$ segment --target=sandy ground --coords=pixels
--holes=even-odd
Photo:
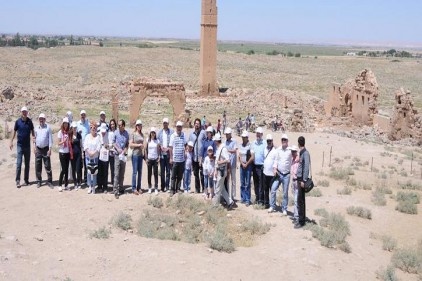
[[[243,212],[249,216],[256,216],[263,221],[274,225],[268,233],[258,239],[253,247],[239,248],[232,254],[210,251],[205,244],[192,244],[143,238],[134,233],[126,232],[113,228],[111,238],[106,240],[90,239],[88,233],[109,223],[111,217],[121,211],[128,212],[136,222],[144,208],[151,208],[147,203],[149,195],[134,196],[129,194],[122,196],[117,200],[110,194],[87,195],[86,190],[65,192],[61,193],[44,186],[37,190],[35,184],[19,189],[15,187],[15,159],[8,147],[9,140],[3,140],[0,149],[2,161],[0,173],[2,191],[0,197],[0,280],[137,280],[141,279],[168,280],[363,280],[375,280],[375,270],[390,263],[391,253],[382,250],[381,241],[370,238],[370,233],[387,234],[397,239],[400,247],[410,245],[422,237],[421,210],[418,215],[407,215],[394,210],[396,202],[387,196],[387,205],[379,207],[370,202],[371,191],[356,190],[350,195],[338,195],[336,191],[346,184],[320,175],[321,171],[328,173],[329,150],[332,146],[333,158],[358,157],[364,162],[374,158],[374,166],[381,170],[383,166],[392,165],[410,170],[410,161],[406,160],[403,154],[391,153],[405,159],[400,166],[393,157],[380,157],[385,148],[381,145],[369,144],[328,134],[304,134],[311,155],[315,180],[326,179],[330,181],[330,187],[320,187],[323,197],[307,197],[307,214],[310,219],[320,220],[314,213],[315,208],[324,208],[328,211],[342,213],[350,224],[351,234],[347,240],[353,250],[349,255],[339,250],[322,247],[317,239],[312,238],[311,232],[303,229],[294,230],[290,220],[279,213],[268,214],[266,210],[258,210],[242,205],[233,212]],[[403,182],[409,179],[394,174],[383,180],[378,179],[378,175],[370,171],[370,166],[363,166],[355,174],[356,180],[376,185],[387,184],[393,188],[393,194],[397,192],[397,181]],[[353,205],[365,207],[372,211],[372,221],[346,215],[346,208]],[[53,163],[53,180],[57,180],[59,172],[58,154],[54,153],[52,157]],[[403,280],[417,280],[417,276],[404,273],[397,269],[398,276]],[[125,184],[130,185],[131,166],[128,162],[125,177]],[[31,160],[30,181],[35,181],[34,156]],[[295,144],[299,133],[290,133],[290,144]],[[280,133],[275,133],[275,144],[280,146]],[[146,187],[146,168],[144,164],[143,187]],[[413,176],[412,180],[420,183],[420,173]],[[343,166],[347,168],[349,160],[344,160]],[[166,198],[168,194],[159,193],[159,197]],[[322,168],[323,152],[325,160]]]

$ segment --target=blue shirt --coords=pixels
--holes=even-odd
[[[215,142],[211,139],[204,139],[202,143],[202,150],[200,155],[201,155],[203,161],[204,161],[206,156],[207,156],[207,150],[209,146],[212,146],[213,148],[213,152],[215,155],[216,151],[216,147]]]
[[[45,126],[38,125],[35,129],[36,142],[36,146],[39,148],[44,148],[48,147],[51,148],[53,144],[52,133],[51,128],[46,124],[43,125]]]
[[[21,146],[22,147],[29,148],[31,143],[31,131],[34,131],[34,127],[31,119],[30,118],[26,118],[25,122],[22,118],[20,118],[16,120],[15,124],[14,129],[17,133],[17,145]]]
[[[119,149],[123,150],[128,147],[129,143],[129,135],[127,131],[125,129],[122,133],[119,129],[114,131],[114,137],[113,144],[115,144]]]
[[[90,131],[90,124],[88,120],[89,119],[85,119],[85,121],[83,124],[81,119],[78,123],[77,130],[81,135],[82,139],[82,144],[84,143],[85,137]]]
[[[206,138],[206,134],[204,130],[200,130],[197,135],[194,129],[189,136],[189,137],[188,141],[192,141],[194,145],[193,148],[194,148],[193,161],[197,162],[199,161],[199,157],[201,157],[202,145],[203,140]]]
[[[253,153],[255,158],[254,159],[254,164],[257,165],[263,165],[264,163],[265,157],[264,153],[266,145],[266,143],[265,145],[262,139],[260,141],[256,140],[252,145],[251,149],[251,153]]]

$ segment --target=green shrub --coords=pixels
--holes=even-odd
[[[345,169],[341,167],[337,167],[339,168],[331,168],[329,175],[329,177],[334,179],[337,180],[346,180],[348,179],[350,175],[354,175],[354,173],[353,169],[349,167]]]
[[[385,235],[381,237],[383,245],[382,246],[383,250],[390,251],[390,252],[394,250],[397,246],[397,240],[390,236],[386,235]]]
[[[411,190],[418,190],[422,191],[422,185],[418,184],[413,184],[411,180],[409,180],[405,183],[402,183],[398,182],[399,187],[400,189]]]
[[[350,215],[354,215],[363,218],[370,219],[368,220],[372,219],[372,215],[370,210],[362,207],[357,207],[351,206],[347,208],[347,213]]]
[[[350,195],[352,193],[352,189],[350,187],[346,186],[343,189],[339,190],[337,190],[337,194],[342,195]]]
[[[209,245],[210,248],[221,252],[225,252],[230,253],[234,251],[235,251],[235,245],[233,239],[228,236],[226,232],[223,228],[218,227],[213,234],[209,237],[208,241]]]
[[[417,273],[420,269],[421,271],[421,259],[422,257],[418,256],[417,250],[416,249],[408,248],[402,248],[404,249],[399,249],[394,252],[392,258],[392,262],[395,267],[400,269],[405,272],[412,273]]]
[[[163,200],[159,197],[155,196],[150,196],[148,199],[147,203],[148,205],[152,205],[155,208],[160,208],[164,206]]]
[[[130,215],[122,212],[119,212],[118,214],[111,219],[111,223],[116,227],[123,229],[121,230],[126,230],[131,229],[131,225],[132,219]]]
[[[386,203],[385,193],[381,192],[377,189],[373,192],[372,193],[371,200],[375,205],[380,206],[385,206],[387,202]]]
[[[418,213],[417,206],[411,202],[409,201],[399,201],[398,205],[396,206],[396,210],[398,210],[400,212],[408,214],[416,214]]]
[[[108,239],[110,237],[111,231],[104,226],[100,228],[99,229],[94,231],[89,234],[91,235],[89,235],[92,240],[92,238],[101,239]]]
[[[328,180],[320,180],[318,181],[317,182],[317,186],[328,187],[329,187],[330,183]]]
[[[387,268],[381,268],[378,270],[376,272],[377,279],[379,279],[383,281],[397,281],[399,280],[396,275],[395,270],[396,269],[392,266],[388,266]]]
[[[318,188],[313,188],[310,192],[305,195],[308,197],[321,197],[322,195],[322,193],[320,189]]]
[[[255,217],[251,219],[246,221],[241,224],[241,228],[242,232],[247,232],[251,234],[252,235],[262,235],[267,233],[270,229],[270,224],[266,223],[265,224],[261,222]]]
[[[327,209],[321,208],[317,209],[315,209],[314,214],[322,217],[327,218],[329,215],[328,211],[325,210]]]
[[[413,204],[419,204],[420,202],[420,196],[418,193],[414,192],[405,192],[399,191],[396,195],[396,200],[399,201],[405,201],[409,202]]]

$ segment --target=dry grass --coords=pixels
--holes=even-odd
[[[112,225],[123,230],[127,230],[131,229],[131,225],[132,219],[130,215],[122,212],[120,212],[112,218],[110,222],[111,222]]]
[[[352,215],[367,219],[371,220],[372,219],[372,215],[371,210],[370,210],[366,208],[360,207],[351,206],[347,208],[347,213],[350,215]]]
[[[110,237],[111,231],[104,226],[90,233],[90,235],[89,235],[92,240],[92,238],[101,239],[108,239]]]

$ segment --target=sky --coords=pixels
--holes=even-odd
[[[254,41],[286,43],[304,43],[416,46],[422,47],[422,0],[366,0],[362,1],[334,0],[217,0],[218,12],[218,40]],[[0,33],[82,35],[114,36],[152,38],[200,39],[201,0],[44,0],[1,0]]]

